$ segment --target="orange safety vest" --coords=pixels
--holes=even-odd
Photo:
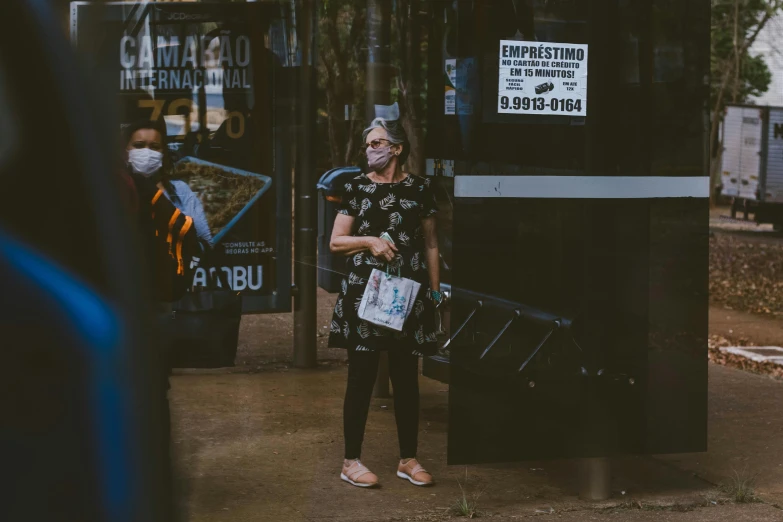
[[[155,232],[154,273],[156,292],[160,300],[172,302],[180,299],[191,285],[196,265],[193,258],[199,251],[196,230],[191,217],[184,214],[169,201],[162,190],[158,190],[151,202],[152,220]]]

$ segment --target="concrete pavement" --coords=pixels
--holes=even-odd
[[[380,476],[383,488],[369,491],[349,486],[338,479],[342,448],[342,401],[346,372],[343,365],[331,364],[316,370],[273,370],[250,374],[193,374],[173,377],[171,397],[179,475],[191,521],[436,520],[446,519],[451,505],[460,497],[460,481],[465,482],[466,467],[446,467],[447,387],[422,377],[421,461],[439,479],[436,488],[417,488],[395,477],[396,438],[392,400],[374,400],[370,412],[363,461]],[[769,505],[699,507],[685,514],[660,508],[674,505],[701,506],[716,496],[713,485],[743,466],[758,475],[758,488],[763,499],[773,504],[783,499],[783,419],[779,414],[783,399],[783,383],[734,369],[710,366],[710,448],[705,454],[615,460],[613,476],[614,499],[597,505],[580,501],[576,495],[576,465],[572,462],[547,462],[467,467],[468,494],[483,491],[477,503],[484,515],[503,520],[535,515],[566,520],[653,520],[720,520],[730,510],[732,520],[783,520],[783,513]]]
[[[691,471],[708,480],[716,483],[730,476],[735,471],[757,476],[757,489],[761,498],[770,503],[783,504],[783,382],[766,376],[710,364],[709,407],[709,444],[707,453],[665,456],[660,458],[682,470]]]
[[[392,400],[373,400],[369,419],[363,461],[380,476],[383,488],[369,491],[351,487],[338,479],[342,450],[342,403],[346,374],[343,351],[326,349],[326,335],[319,339],[320,368],[313,370],[289,369],[291,315],[243,317],[237,369],[209,371],[181,371],[172,378],[171,403],[178,477],[189,519],[194,522],[287,521],[422,521],[451,519],[450,508],[461,495],[460,482],[465,483],[466,467],[446,467],[447,386],[421,377],[422,403],[420,449],[423,464],[437,477],[437,486],[427,489],[415,487],[395,477],[397,446]],[[783,381],[711,364],[709,387],[709,452],[702,454],[620,459],[613,462],[612,500],[594,505],[577,499],[576,462],[561,461],[468,467],[466,492],[470,495],[483,491],[477,503],[482,517],[500,521],[537,517],[541,520],[682,521],[686,520],[751,521],[783,520],[783,512],[771,505],[783,503]],[[743,468],[758,476],[758,491],[766,504],[721,505],[714,485]],[[334,297],[320,292],[318,325],[328,325]]]

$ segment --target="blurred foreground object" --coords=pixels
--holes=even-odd
[[[82,80],[55,13],[45,1],[34,0],[1,3],[0,18],[9,22],[0,36],[0,175],[0,296],[0,346],[4,355],[0,447],[4,488],[0,488],[0,520],[173,521],[167,441],[168,417],[163,369],[154,337],[141,316],[147,302],[137,256],[137,245],[121,192],[116,156],[116,127],[107,115],[112,113]]]

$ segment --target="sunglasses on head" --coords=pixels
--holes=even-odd
[[[375,139],[368,143],[366,143],[366,147],[368,148],[377,149],[381,146],[381,142],[386,142],[390,144],[393,143],[386,139]]]

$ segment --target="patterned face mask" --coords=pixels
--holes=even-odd
[[[376,172],[386,167],[394,156],[391,150],[391,146],[386,147],[380,147],[375,149],[368,147],[366,151],[367,159],[369,168]]]

